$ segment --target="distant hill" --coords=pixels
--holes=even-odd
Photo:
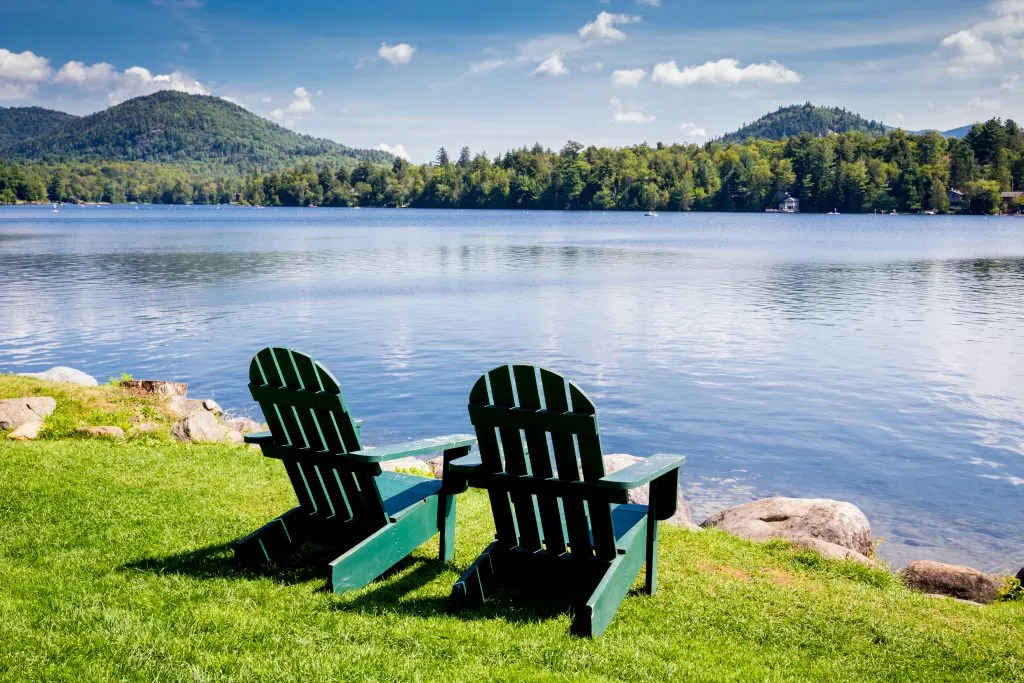
[[[26,139],[50,133],[61,126],[78,118],[73,115],[62,112],[50,110],[38,107],[26,107],[8,108],[0,107],[0,150],[9,145],[14,144]]]
[[[879,122],[868,120],[856,114],[840,108],[819,107],[809,103],[802,105],[785,106],[721,138],[725,142],[742,142],[749,139],[769,139],[778,140],[806,133],[818,137],[834,133],[858,131],[873,135],[880,135],[886,132],[886,126]]]
[[[974,124],[964,126],[941,132],[944,137],[951,138],[962,138],[970,132]]]
[[[369,160],[373,162],[390,162],[394,157],[381,151],[354,149],[329,140],[298,134],[271,122],[221,98],[164,91],[133,99],[85,117],[78,117],[35,107],[3,110],[2,116],[18,122],[18,127],[0,138],[0,158],[23,161],[60,162],[137,161],[205,167],[219,172],[231,167],[244,174],[260,168],[267,170],[293,166],[308,160]]]

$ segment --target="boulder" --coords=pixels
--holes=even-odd
[[[380,463],[382,470],[392,472],[400,469],[407,471],[411,470],[427,474],[432,472],[430,465],[424,461],[414,457],[405,457]]]
[[[82,386],[93,387],[98,386],[98,381],[93,377],[79,370],[67,367],[58,366],[50,369],[44,372],[34,373],[18,373],[23,376],[56,382],[63,382],[70,383]]]
[[[825,499],[799,499],[777,497],[755,501],[728,509],[705,520],[700,526],[718,528],[741,537],[757,541],[779,538],[795,542],[807,538],[817,539],[849,549],[866,556],[872,554],[872,540],[869,522],[863,512],[851,503]]]
[[[43,422],[39,421],[30,421],[22,424],[8,435],[8,439],[20,441],[30,441],[37,438],[43,426]]]
[[[813,537],[795,537],[788,539],[795,547],[818,553],[822,557],[839,560],[851,560],[870,567],[877,567],[876,561],[854,550]]]
[[[172,427],[171,433],[178,441],[196,443],[214,443],[225,442],[227,438],[221,426],[213,414],[205,411],[200,411],[187,416]]]
[[[944,564],[935,561],[914,561],[903,569],[904,582],[911,588],[930,594],[938,594],[987,605],[996,598],[1001,587],[1001,581],[997,578],[970,567]]]
[[[223,414],[223,410],[214,400],[210,399],[205,399],[201,401],[204,409],[214,414],[215,416],[219,416]]]
[[[114,426],[94,426],[92,427],[80,427],[77,431],[94,437],[107,438],[111,438],[121,440],[125,439],[125,433],[120,427]]]
[[[56,400],[50,397],[28,397],[0,400],[0,430],[16,429],[25,423],[36,422],[43,422],[56,408]]]
[[[436,479],[443,479],[443,465],[444,461],[443,456],[438,456],[429,460],[425,463]]]
[[[244,435],[240,432],[236,430],[229,430],[226,435],[228,442],[233,444],[238,445],[244,444]]]
[[[688,504],[685,499],[680,488],[677,495],[677,508],[675,514],[665,522],[682,528],[696,531],[701,529],[692,521],[692,514]],[[611,474],[643,460],[639,457],[627,454],[609,454],[604,456],[604,465],[606,474]],[[629,492],[628,497],[629,503],[647,505],[649,500],[649,485],[645,485]]]
[[[185,418],[197,413],[206,412],[201,400],[188,399],[180,395],[174,395],[168,400],[167,405],[169,411],[178,418]]]
[[[259,423],[247,417],[237,417],[226,420],[224,424],[230,429],[239,432],[243,435],[262,431],[266,428]]]

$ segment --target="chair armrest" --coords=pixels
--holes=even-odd
[[[475,444],[477,440],[475,436],[464,434],[456,434],[419,440],[391,446],[368,448],[348,453],[346,457],[368,463],[378,463],[399,458],[422,455],[461,448],[468,448]]]
[[[680,455],[662,454],[656,454],[602,478],[597,482],[598,486],[615,490],[628,490],[640,487],[676,470],[685,462],[685,457]]]
[[[449,465],[449,469],[452,473],[463,474],[474,474],[483,464],[479,453],[471,455],[467,455],[463,457],[450,461]]]
[[[248,444],[253,444],[262,445],[266,443],[272,443],[274,439],[270,431],[264,431],[266,432],[251,433],[243,436],[244,442]]]

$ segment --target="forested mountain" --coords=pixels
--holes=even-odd
[[[61,126],[78,118],[73,115],[62,112],[36,107],[16,107],[8,108],[0,107],[0,151],[11,145],[30,138],[51,133]]]
[[[888,129],[882,123],[868,120],[856,114],[840,108],[819,107],[807,103],[803,105],[784,106],[750,124],[746,124],[737,131],[723,136],[722,142],[741,142],[752,139],[778,140],[807,133],[817,138],[828,134],[859,131],[871,135],[881,135]]]
[[[0,158],[9,160],[54,163],[134,161],[182,165],[196,172],[230,172],[250,173],[260,169],[277,169],[311,160],[317,162],[355,160],[390,163],[392,156],[379,151],[354,149],[328,140],[297,134],[220,98],[164,91],[133,99],[85,117],[77,117],[37,108],[9,109],[2,113],[20,122],[16,130],[0,138]]]

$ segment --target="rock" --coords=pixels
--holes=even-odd
[[[795,536],[788,539],[794,546],[817,553],[826,558],[841,560],[851,560],[870,567],[877,567],[876,561],[854,550],[810,536],[802,537]]]
[[[93,377],[79,370],[67,367],[58,366],[50,369],[44,372],[34,373],[18,373],[23,376],[56,382],[63,382],[70,383],[82,386],[93,387],[98,386],[98,381]]]
[[[217,443],[226,441],[226,437],[219,423],[212,413],[201,411],[187,416],[172,427],[171,433],[178,441],[196,443]]]
[[[227,433],[227,440],[231,443],[237,445],[244,444],[244,435],[240,432],[236,430],[229,430]]]
[[[776,497],[756,501],[725,510],[704,521],[701,526],[718,528],[741,537],[757,541],[779,538],[795,542],[809,537],[844,547],[866,556],[872,553],[871,532],[869,523],[863,512],[851,503],[825,499],[800,499]]]
[[[669,524],[694,531],[699,531],[700,527],[693,523],[691,510],[680,489],[677,496],[677,509],[674,515],[665,522]],[[611,474],[643,460],[641,458],[627,454],[609,454],[604,456],[604,465],[606,474]],[[629,503],[647,505],[649,500],[649,484],[628,492]]]
[[[56,408],[56,400],[50,397],[28,397],[12,399],[0,400],[0,430],[16,429],[25,423],[36,422],[43,422]]]
[[[167,404],[168,410],[174,415],[180,418],[185,418],[197,413],[206,412],[202,401],[192,399],[188,399],[183,396],[176,395],[171,397]]]
[[[909,587],[930,594],[938,594],[978,603],[988,604],[996,598],[1002,584],[998,578],[969,567],[944,564],[936,562],[923,560],[910,563],[903,571],[904,581]]]
[[[152,422],[144,422],[138,424],[133,427],[132,432],[135,434],[141,434],[158,432],[160,429],[160,425]]]
[[[380,463],[382,470],[392,472],[400,469],[407,471],[411,470],[427,474],[431,472],[431,469],[427,462],[418,459],[414,457],[406,457]]]
[[[215,416],[219,416],[223,414],[223,410],[214,400],[210,399],[205,399],[201,401],[204,409],[214,414]]]
[[[443,479],[444,460],[443,456],[439,456],[429,460],[425,463],[436,479]]]
[[[112,426],[96,426],[92,427],[82,427],[77,430],[80,433],[84,433],[94,437],[111,438],[121,440],[125,438],[124,432],[120,427]]]
[[[144,395],[152,395],[168,397],[179,396],[184,397],[187,393],[188,384],[184,383],[155,380],[126,380],[120,382],[120,386],[124,389],[133,393]]]
[[[239,432],[243,435],[257,432],[264,431],[265,427],[259,423],[247,417],[237,417],[226,420],[224,424],[230,429]]]
[[[22,424],[8,435],[8,439],[20,441],[30,441],[36,439],[43,426],[43,421],[30,421]]]

